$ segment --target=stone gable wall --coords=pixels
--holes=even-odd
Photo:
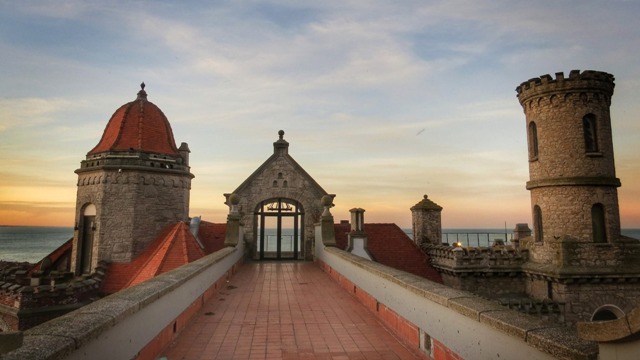
[[[287,155],[280,155],[264,169],[253,177],[251,182],[243,187],[242,191],[238,193],[240,197],[239,208],[242,218],[244,237],[251,255],[254,256],[256,251],[255,244],[257,227],[254,214],[257,206],[263,201],[275,198],[282,198],[291,199],[301,203],[304,210],[304,242],[302,252],[305,259],[309,260],[313,259],[314,224],[319,221],[323,210],[320,200],[326,193],[319,188],[297,168]]]

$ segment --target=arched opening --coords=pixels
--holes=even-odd
[[[535,242],[542,242],[544,238],[543,230],[542,215],[541,208],[537,205],[535,205],[533,210],[533,214],[534,232]]]
[[[302,205],[298,202],[294,200],[281,198],[277,198],[264,201],[257,205],[255,214],[257,227],[256,238],[256,252],[255,257],[261,260],[265,260],[269,259],[274,260],[299,259],[302,252],[304,221],[304,211]]]
[[[603,243],[607,242],[606,235],[605,217],[605,213],[604,206],[599,203],[593,205],[591,210],[592,226],[592,230],[593,242],[598,243]]]
[[[588,114],[583,117],[583,128],[585,144],[585,150],[587,153],[594,152],[598,152],[598,147],[596,127],[596,118],[594,114]]]
[[[95,225],[96,209],[95,205],[89,204],[85,206],[81,219],[79,242],[78,257],[79,261],[77,267],[80,274],[89,274],[91,273],[94,239],[94,233],[96,229]]]
[[[619,308],[617,306],[608,304],[609,305],[604,305],[595,310],[592,316],[591,321],[606,321],[615,320],[621,318],[625,316],[624,312]]]
[[[538,156],[538,141],[537,128],[536,123],[532,121],[532,122],[529,123],[528,133],[529,137],[529,159],[533,161],[533,160],[537,160]]]

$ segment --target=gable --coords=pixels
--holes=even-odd
[[[269,158],[233,192],[240,195],[248,192],[253,193],[262,192],[266,193],[264,199],[275,197],[283,197],[283,195],[293,193],[293,199],[300,200],[294,193],[305,192],[315,193],[315,197],[320,198],[328,193],[289,155],[286,154],[279,156],[275,154]]]

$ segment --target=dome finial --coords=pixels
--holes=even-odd
[[[145,90],[144,89],[146,85],[143,81],[140,85],[141,89],[137,94],[137,100],[144,99],[146,100],[147,98],[147,94]]]
[[[278,135],[279,135],[279,139],[282,140],[283,140],[283,137],[285,132],[283,130],[279,130]]]

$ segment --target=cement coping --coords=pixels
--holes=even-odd
[[[227,247],[209,255],[132,287],[121,291],[89,304],[79,309],[32,328],[23,333],[23,345],[14,351],[0,355],[0,359],[4,360],[33,359],[52,360],[63,359],[128,317],[151,304],[166,294],[177,289],[185,282],[210,268],[235,252],[237,248]]]
[[[439,283],[374,262],[359,257],[336,248],[326,247],[324,251],[338,256],[347,261],[371,273],[405,288],[429,301],[442,305],[464,316],[472,319],[506,334],[519,338],[531,346],[558,359],[585,360],[597,359],[599,350],[597,343],[579,338],[574,329],[561,324],[544,321],[538,318],[509,309],[495,302],[466,291],[455,289]]]

